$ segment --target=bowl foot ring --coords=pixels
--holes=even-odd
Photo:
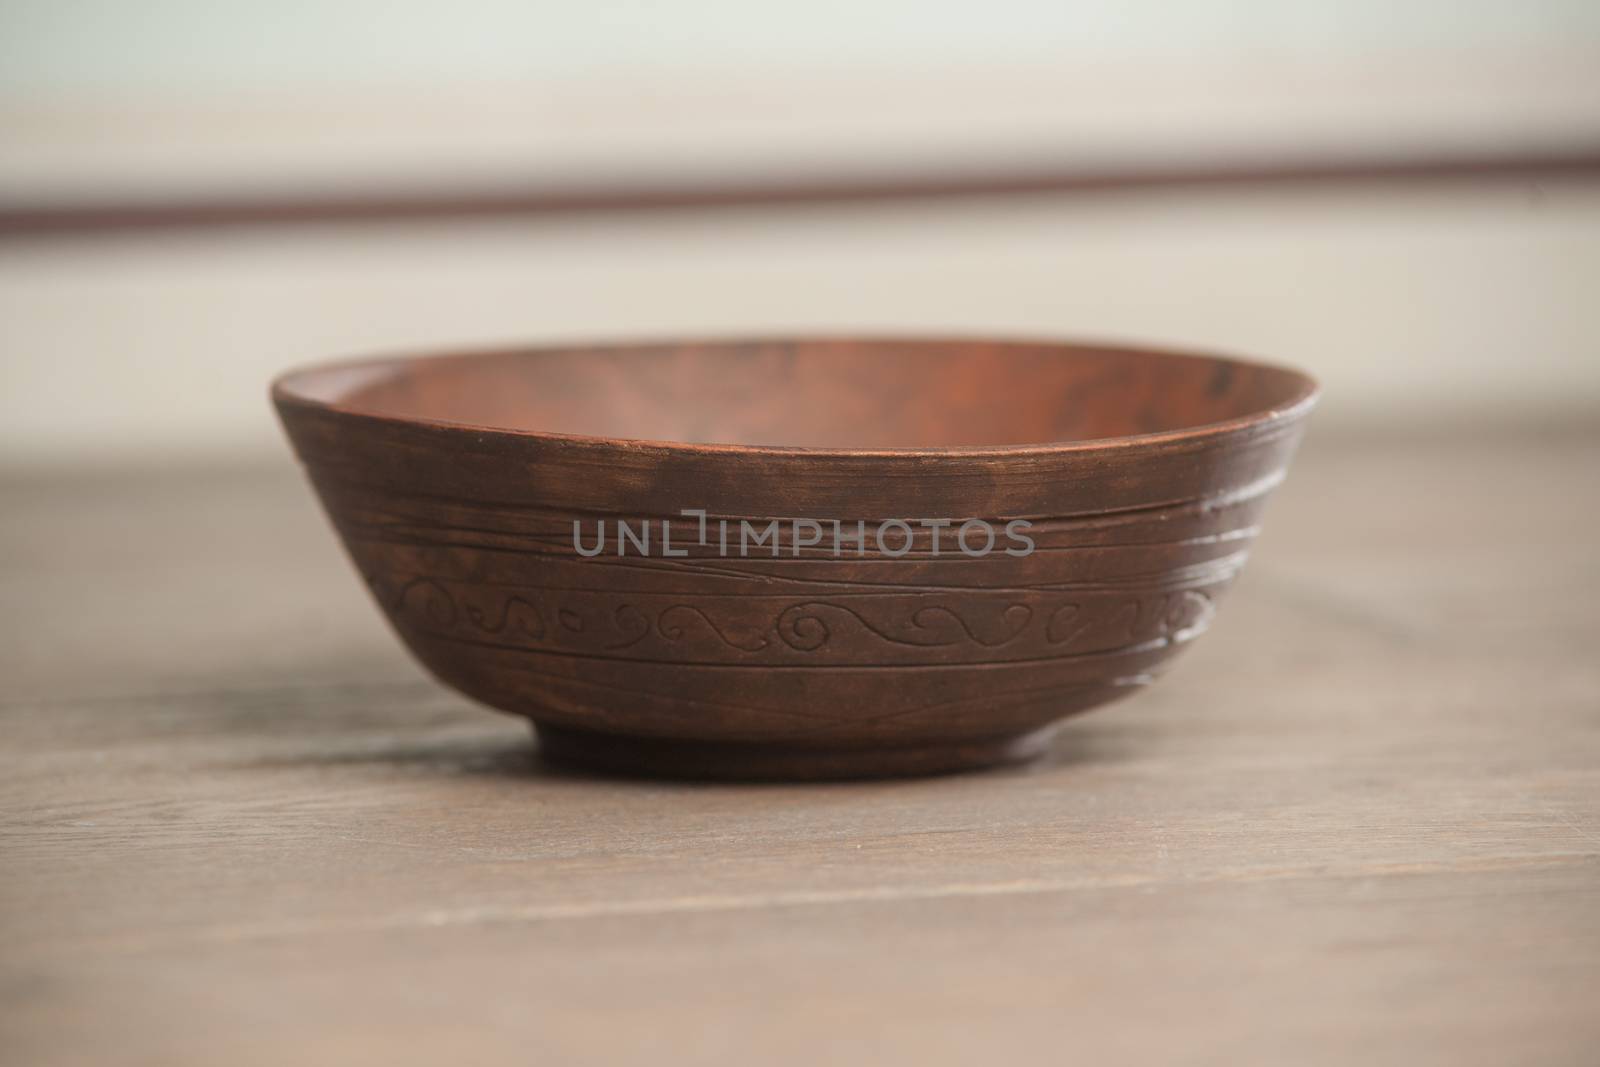
[[[915,746],[878,746],[807,749],[791,745],[706,741],[621,735],[534,723],[541,757],[555,765],[611,774],[688,779],[755,780],[810,780],[924,776],[1021,763],[1035,759],[1047,750],[1056,728],[1055,724],[1026,734]]]

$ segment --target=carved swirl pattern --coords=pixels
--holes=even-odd
[[[988,648],[1000,648],[1020,637],[1033,615],[1033,609],[1022,603],[1008,604],[1003,613],[1008,629],[999,635],[979,633],[963,614],[946,605],[930,605],[916,608],[899,630],[877,624],[859,611],[838,603],[812,601],[793,605],[779,614],[774,627],[779,637],[791,648],[801,651],[815,651],[828,643],[833,633],[827,622],[828,616],[847,616],[880,640],[897,645],[916,647],[945,647],[968,642]],[[952,622],[954,626],[940,625],[940,621]]]
[[[759,635],[741,638],[730,635],[704,610],[696,606],[685,604],[676,604],[659,613],[656,622],[656,630],[669,641],[678,641],[685,636],[684,622],[698,620],[719,640],[730,648],[747,652],[758,652],[768,647],[768,639]]]
[[[1211,592],[1203,589],[1156,590],[1054,598],[1035,604],[975,595],[958,603],[926,601],[930,595],[911,590],[872,610],[835,599],[799,599],[777,607],[767,623],[752,625],[747,613],[718,613],[716,600],[651,606],[646,598],[590,593],[513,594],[472,586],[455,587],[429,577],[392,578],[370,577],[369,584],[396,621],[442,636],[458,636],[516,647],[588,648],[601,653],[621,653],[655,639],[669,645],[711,645],[744,657],[785,650],[806,654],[832,650],[844,628],[853,631],[848,646],[859,649],[861,635],[884,648],[1001,650],[1024,642],[1048,655],[1185,642],[1206,629],[1215,611]]]

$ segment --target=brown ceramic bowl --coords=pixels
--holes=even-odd
[[[1244,564],[1267,493],[1282,479],[1317,389],[1303,373],[1238,360],[1058,343],[825,339],[552,348],[346,363],[290,373],[274,384],[273,399],[301,460],[358,569],[406,646],[436,677],[485,704],[532,719],[547,758],[617,770],[718,777],[840,777],[935,772],[1026,758],[1041,751],[1059,720],[1146,686],[1211,622],[1218,599]]]

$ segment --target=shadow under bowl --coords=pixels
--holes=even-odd
[[[1295,371],[1233,359],[1075,344],[969,340],[803,339],[546,348],[348,362],[292,372],[273,384],[273,399],[287,432],[351,558],[405,645],[437,678],[485,704],[532,719],[547,758],[615,771],[725,778],[821,778],[933,773],[1025,759],[1042,751],[1059,720],[1145,686],[1212,621],[1218,599],[1242,567],[1268,493],[1281,480],[1317,393],[1314,381]]]

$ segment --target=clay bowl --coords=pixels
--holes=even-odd
[[[619,771],[719,777],[849,777],[939,772],[1024,759],[1042,751],[1059,720],[1147,686],[1212,620],[1219,598],[1243,566],[1266,496],[1282,478],[1316,394],[1314,381],[1295,371],[1230,359],[1057,343],[828,339],[552,348],[357,362],[288,373],[272,389],[279,415],[353,561],[406,646],[438,679],[491,706],[532,719],[546,758]]]

